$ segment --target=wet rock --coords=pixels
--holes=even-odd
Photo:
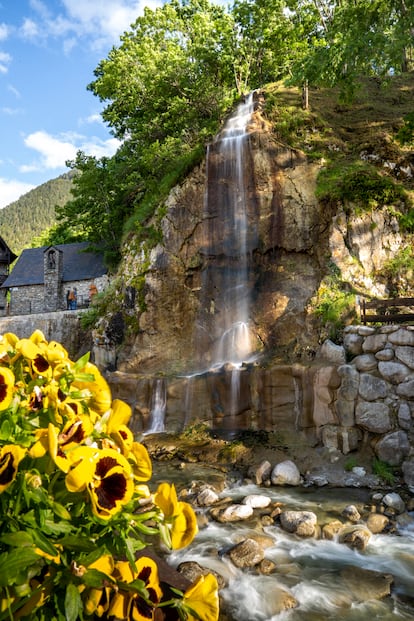
[[[317,523],[317,517],[315,513],[308,511],[293,511],[290,510],[284,511],[280,514],[280,522],[283,529],[288,532],[303,537],[311,537],[315,534]]]
[[[353,599],[362,602],[374,599],[382,599],[390,594],[393,581],[392,575],[353,566],[349,566],[341,571],[341,576],[345,584],[352,594]]]
[[[266,618],[272,618],[280,614],[284,611],[298,607],[298,602],[292,593],[284,588],[277,585],[273,585],[266,591]]]
[[[366,524],[369,529],[373,534],[377,534],[382,532],[386,529],[389,524],[389,518],[383,514],[377,513],[371,513],[366,520]]]
[[[258,565],[257,568],[259,572],[260,573],[264,575],[269,575],[275,572],[277,568],[277,567],[276,563],[275,563],[269,559],[264,558]]]
[[[405,512],[405,504],[400,495],[396,492],[392,492],[387,494],[383,498],[383,502],[387,507],[391,508],[398,514]]]
[[[248,476],[254,480],[257,485],[262,485],[265,481],[269,480],[271,475],[272,467],[270,461],[264,460],[257,466],[251,466],[248,470]]]
[[[218,583],[219,588],[224,588],[226,585],[226,581],[224,577],[219,573],[201,566],[197,562],[193,561],[186,561],[181,563],[177,566],[177,570],[179,574],[185,577],[190,583],[194,583],[200,576],[204,576],[210,573],[216,576]]]
[[[371,537],[371,533],[368,528],[359,525],[355,526],[344,527],[339,533],[339,541],[351,547],[361,551],[365,549],[367,546]]]
[[[232,547],[228,552],[228,556],[236,567],[243,568],[253,567],[259,564],[264,558],[264,550],[256,540],[248,538]]]
[[[339,532],[343,527],[343,523],[338,520],[332,520],[330,523],[324,524],[321,530],[321,538],[329,540],[334,540]]]
[[[219,497],[217,493],[213,490],[209,488],[205,488],[197,495],[196,500],[197,505],[205,507],[213,505],[219,501]]]
[[[257,508],[264,508],[268,507],[271,503],[271,499],[267,496],[258,494],[247,495],[242,501],[242,504],[248,505],[254,509]]]
[[[358,523],[361,518],[361,516],[355,505],[347,505],[343,510],[341,514],[345,519],[353,523]]]
[[[289,485],[296,486],[300,484],[301,480],[300,472],[295,463],[289,459],[285,461],[281,462],[274,467],[271,476],[271,481],[273,485]]]
[[[254,512],[253,508],[247,505],[233,504],[223,509],[215,508],[211,509],[211,516],[218,521],[222,523],[233,522],[245,520],[251,518]]]

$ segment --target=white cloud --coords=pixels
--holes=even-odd
[[[20,99],[21,97],[21,95],[17,88],[16,89],[13,85],[9,84],[7,87],[7,90],[13,94],[17,99]]]
[[[18,199],[19,197],[28,192],[36,186],[30,185],[32,184],[24,183],[19,181],[0,178],[0,209],[8,205]]]
[[[38,25],[33,19],[25,18],[20,29],[20,33],[23,38],[32,40],[37,38],[40,34],[40,30]]]
[[[1,23],[0,26],[0,40],[4,40],[8,37],[9,33],[9,29],[7,25],[3,23]]]
[[[7,73],[8,69],[8,65],[9,65],[12,59],[12,57],[8,53],[0,51],[0,73]]]
[[[53,170],[64,168],[67,160],[74,160],[79,149],[88,155],[92,155],[99,158],[105,156],[109,157],[113,155],[121,143],[114,138],[103,140],[96,137],[91,137],[87,138],[78,134],[72,133],[62,134],[56,137],[49,134],[43,131],[37,131],[27,136],[24,141],[27,147],[37,152],[40,157],[34,163],[20,167],[20,172],[29,172],[43,170]]]

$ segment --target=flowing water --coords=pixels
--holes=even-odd
[[[233,565],[225,553],[235,543],[257,531],[243,523],[221,524],[210,521],[207,527],[201,530],[192,545],[171,555],[170,562],[174,567],[186,560],[195,561],[212,571],[216,571],[226,579],[227,585],[221,592],[224,607],[232,621],[401,621],[414,620],[414,514],[410,523],[393,534],[372,535],[366,550],[360,552],[334,540],[302,538],[286,533],[277,525],[264,527],[264,533],[274,541],[265,551],[265,557],[276,564],[276,571],[270,575],[260,575],[253,570],[240,570]],[[368,491],[354,489],[324,490],[271,488],[264,490],[253,485],[224,490],[222,496],[233,496],[235,500],[251,493],[265,494],[285,504],[287,508],[314,511],[318,516],[318,523],[338,518],[342,509],[348,504],[362,505],[368,498]],[[392,595],[381,600],[373,599],[366,601],[349,585],[347,570],[361,568],[393,575]],[[295,608],[274,614],[274,601],[280,588],[292,594],[299,604]]]
[[[226,123],[222,131],[208,148],[206,160],[205,218],[208,225],[206,244],[203,250],[205,265],[201,289],[201,308],[195,342],[195,349],[206,342],[204,335],[208,335],[208,345],[200,348],[200,364],[203,370],[219,368],[226,364],[237,367],[255,355],[249,328],[251,293],[251,255],[257,240],[255,228],[254,207],[249,195],[251,181],[247,164],[249,156],[249,139],[248,126],[254,110],[253,92],[246,97]]]

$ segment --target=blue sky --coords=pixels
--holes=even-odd
[[[144,5],[155,8],[161,0],[0,0],[0,209],[31,189],[66,172],[65,160],[74,159],[79,149],[90,155],[113,155],[118,144],[100,118],[102,104],[86,87],[94,78],[93,72],[100,60],[106,58],[112,46],[120,43],[119,38],[142,11]]]

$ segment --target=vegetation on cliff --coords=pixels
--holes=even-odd
[[[123,144],[114,157],[98,159],[80,154],[68,165],[82,173],[76,179],[73,199],[58,209],[59,229],[75,228],[75,232],[95,241],[98,237],[106,241],[108,262],[116,265],[125,236],[138,233],[141,239],[150,236],[157,242],[157,232],[147,226],[150,217],[169,192],[203,156],[205,145],[216,133],[223,119],[238,97],[249,90],[282,80],[296,87],[311,88],[311,108],[326,91],[313,91],[314,88],[335,87],[336,105],[339,100],[348,101],[357,94],[363,76],[374,76],[382,85],[390,81],[392,76],[412,70],[412,32],[414,21],[414,8],[401,1],[363,0],[353,3],[316,3],[309,0],[238,0],[228,9],[205,0],[171,0],[155,10],[146,9],[121,39],[120,47],[114,48],[95,70],[95,79],[88,87],[105,105],[102,116]],[[293,90],[295,101],[284,112],[286,138],[291,145],[295,138],[295,125],[311,123],[312,115],[305,111],[301,114],[298,92]],[[405,140],[410,140],[410,107],[401,117],[394,117],[395,133],[402,132]],[[359,109],[347,104],[346,112]]]

